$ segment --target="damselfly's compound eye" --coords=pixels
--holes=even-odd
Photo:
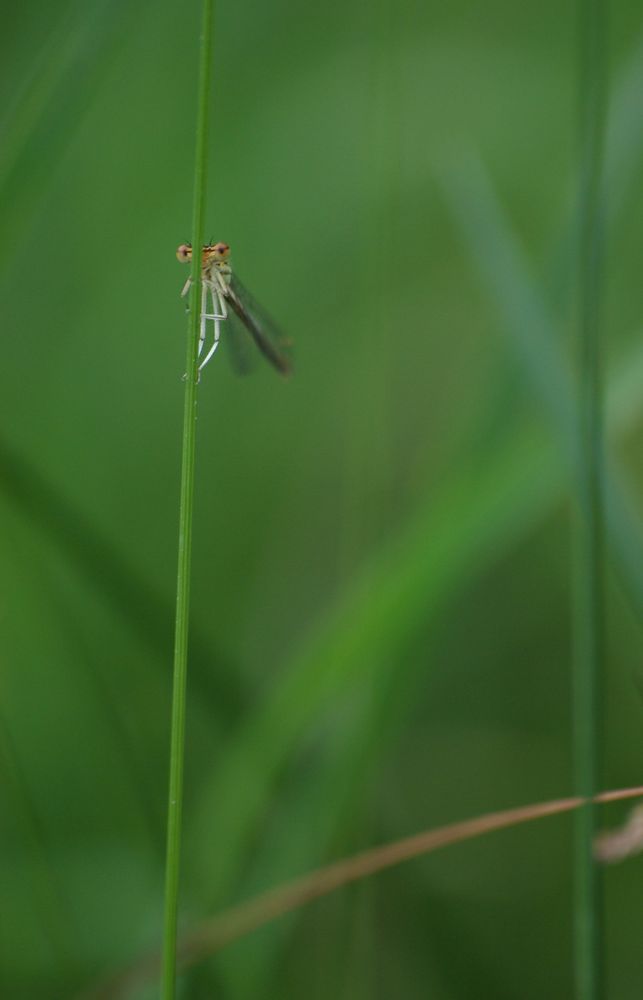
[[[227,257],[229,253],[229,246],[223,242],[219,242],[213,247],[218,256],[223,257]]]
[[[191,260],[192,253],[192,249],[190,244],[182,244],[177,248],[176,255],[178,260],[182,262],[186,262]]]

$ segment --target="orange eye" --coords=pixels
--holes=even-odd
[[[177,259],[182,262],[185,262],[191,259],[192,253],[192,249],[190,244],[182,244],[177,248],[176,255]]]

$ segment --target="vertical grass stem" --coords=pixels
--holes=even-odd
[[[601,722],[600,713],[604,648],[602,446],[602,391],[600,337],[600,315],[603,242],[602,223],[602,171],[606,64],[605,12],[606,0],[580,0],[580,66],[579,89],[580,150],[579,303],[579,415],[578,515],[576,529],[576,582],[574,694],[574,763],[576,794],[589,799],[597,794],[601,778]],[[597,806],[589,804],[578,811],[575,834],[575,979],[577,1000],[600,1000],[604,995],[604,978],[601,875],[593,857]]]
[[[208,118],[211,71],[213,0],[203,0],[199,63],[199,80],[192,234],[192,279],[188,328],[182,447],[182,463],[179,520],[177,590],[173,679],[167,837],[163,957],[161,1000],[174,1000],[176,993],[176,949],[181,837],[184,759],[185,707],[188,642],[191,552],[198,376],[198,359],[197,350],[199,330],[201,285],[201,248],[203,241]]]

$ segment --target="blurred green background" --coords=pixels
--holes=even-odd
[[[206,235],[230,243],[237,273],[295,341],[296,375],[284,384],[259,357],[254,376],[238,378],[221,348],[200,384],[182,903],[184,926],[335,858],[442,823],[570,793],[571,650],[578,22],[576,6],[413,2],[299,4],[249,1],[217,6]],[[185,328],[176,245],[190,238],[199,3],[31,1],[4,9],[1,53],[0,273],[2,348],[0,375],[1,654],[0,994],[15,1000],[73,997],[160,943]],[[571,996],[571,818],[559,817],[448,849],[333,895],[233,945],[182,977],[181,997],[441,1000]],[[624,0],[611,14],[604,327],[611,463],[608,474],[608,672],[605,701],[605,788],[640,783],[642,774],[643,436],[643,233],[643,21],[639,2]],[[641,858],[608,870],[606,892],[609,996],[621,1000],[642,996]],[[618,825],[628,809],[612,806],[604,822]],[[157,995],[152,986],[128,993],[137,1000]]]

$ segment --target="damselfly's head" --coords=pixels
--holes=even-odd
[[[226,243],[222,242],[204,245],[202,249],[202,264],[204,268],[209,268],[213,265],[218,267],[227,262],[230,254],[230,248]],[[192,260],[192,247],[190,243],[180,245],[177,249],[176,253],[177,259],[181,262],[188,262]]]
[[[227,263],[230,253],[230,248],[225,242],[219,242],[215,244],[205,245],[202,252],[203,256],[203,266],[208,268],[214,265],[218,267]]]

